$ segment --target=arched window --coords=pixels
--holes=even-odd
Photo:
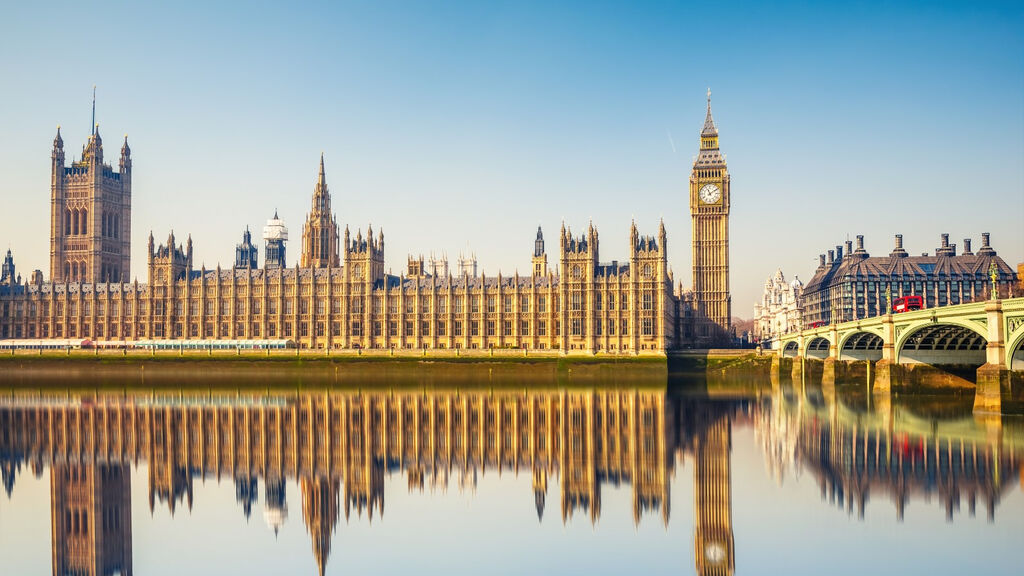
[[[113,214],[113,237],[117,240],[119,237],[119,227],[120,223],[118,214]]]
[[[66,236],[71,234],[72,227],[71,220],[71,211],[66,208],[65,213],[64,235]]]
[[[70,279],[71,275],[71,267],[70,262],[66,262],[65,264],[64,271],[64,280],[67,281]]]
[[[83,235],[88,234],[88,215],[87,210],[83,210],[81,213],[82,220],[81,225],[81,232]]]
[[[72,234],[76,235],[79,234],[79,224],[80,222],[78,210],[74,210],[72,214]]]

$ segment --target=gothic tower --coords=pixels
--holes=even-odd
[[[699,416],[697,424],[699,430],[694,442],[694,461],[695,523],[694,536],[696,575],[701,576],[732,576],[735,568],[733,529],[731,523],[731,423],[728,415],[714,413],[709,407],[705,413]]]
[[[53,282],[128,282],[130,269],[131,158],[126,136],[121,150],[119,172],[103,162],[103,147],[97,124],[83,149],[81,159],[65,167],[65,155],[59,126],[53,145],[51,160],[51,206],[50,275]]]
[[[247,227],[244,233],[242,242],[236,246],[235,269],[257,269],[257,264],[258,250],[256,246],[252,244],[250,231]]]
[[[312,209],[303,228],[303,245],[300,266],[304,268],[319,268],[338,267],[340,264],[338,246],[338,227],[331,210],[331,198],[326,184],[323,155],[321,155],[319,175],[312,199]]]
[[[268,220],[266,225],[263,229],[263,238],[265,242],[265,269],[281,269],[287,267],[286,260],[286,243],[288,239],[288,230],[283,221],[279,219],[276,209],[274,216],[271,220]]]
[[[540,277],[546,276],[548,272],[547,259],[544,240],[541,228],[542,227],[538,226],[534,252],[532,259],[533,277]]]
[[[731,298],[729,290],[729,234],[730,180],[725,159],[720,152],[718,131],[712,117],[709,88],[708,93],[706,118],[701,134],[700,152],[694,162],[690,178],[690,210],[692,222],[692,251],[694,311],[695,316],[694,337],[699,342],[710,344],[725,341],[731,332]]]
[[[596,280],[599,261],[599,234],[590,222],[586,234],[576,238],[563,224],[561,232],[559,256],[560,278],[560,320],[561,324],[560,349],[564,351],[579,350],[594,351],[596,345],[595,328],[596,314],[595,307],[591,305],[596,289]]]

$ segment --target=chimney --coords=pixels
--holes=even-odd
[[[949,235],[948,233],[945,233],[941,234],[941,245],[944,249],[949,247]]]
[[[904,257],[908,255],[903,246],[903,238],[902,234],[895,234],[895,246],[893,251],[891,252],[890,257]]]
[[[857,244],[857,252],[863,252],[864,250],[864,243],[863,245],[864,236],[862,235],[858,235],[856,236]]]
[[[819,268],[821,268],[825,267],[826,263],[826,258],[825,254],[820,254],[819,257]]]
[[[833,264],[834,260],[835,253],[834,250],[828,250],[827,255],[828,253],[828,257],[827,262],[829,265]]]
[[[990,234],[986,232],[982,234],[982,246],[977,254],[980,256],[992,256],[997,255],[995,251],[990,245]]]
[[[952,256],[956,256],[956,244],[950,244],[949,247],[949,255]]]
[[[969,238],[965,238],[963,242],[964,242],[964,250],[963,255],[973,255],[971,247],[971,242],[973,241]]]
[[[846,252],[848,256],[852,256],[853,252],[853,242],[848,240],[845,242],[846,246]]]
[[[835,254],[835,259],[838,260],[842,260],[843,256],[843,249],[841,245],[837,245],[836,247]]]

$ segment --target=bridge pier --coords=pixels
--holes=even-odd
[[[781,383],[783,374],[788,375],[792,373],[793,367],[793,359],[784,357],[780,355],[773,356],[770,371],[770,379],[773,387],[778,387]]]
[[[801,382],[803,378],[805,358],[802,356],[798,356],[792,359],[791,376],[794,383]]]
[[[974,413],[1002,413],[1004,401],[1012,401],[1014,397],[1013,390],[1013,376],[1009,369],[996,365],[986,364],[978,368],[976,375],[976,392],[974,406]]]
[[[976,391],[974,411],[984,413],[1002,413],[1004,399],[1010,401],[1013,396],[1013,377],[1006,363],[1006,348],[1002,304],[1002,300],[990,300],[985,307],[988,330],[986,353],[986,363],[976,371]]]
[[[834,385],[838,379],[842,379],[844,371],[845,365],[832,356],[823,360],[822,379],[822,385]]]
[[[898,389],[903,384],[904,376],[904,367],[890,360],[884,358],[876,363],[875,368],[874,382],[872,390],[876,393],[890,393],[894,387]]]

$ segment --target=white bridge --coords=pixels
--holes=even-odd
[[[1001,411],[1001,399],[1014,395],[1014,383],[1024,375],[1024,298],[1017,297],[926,309],[898,314],[891,314],[809,329],[780,336],[773,347],[776,354],[775,370],[790,358],[794,361],[794,373],[809,360],[819,360],[825,363],[824,379],[834,378],[837,363],[865,361],[875,364],[874,390],[883,392],[901,384],[905,366],[919,364],[930,365],[978,366],[976,411]]]

